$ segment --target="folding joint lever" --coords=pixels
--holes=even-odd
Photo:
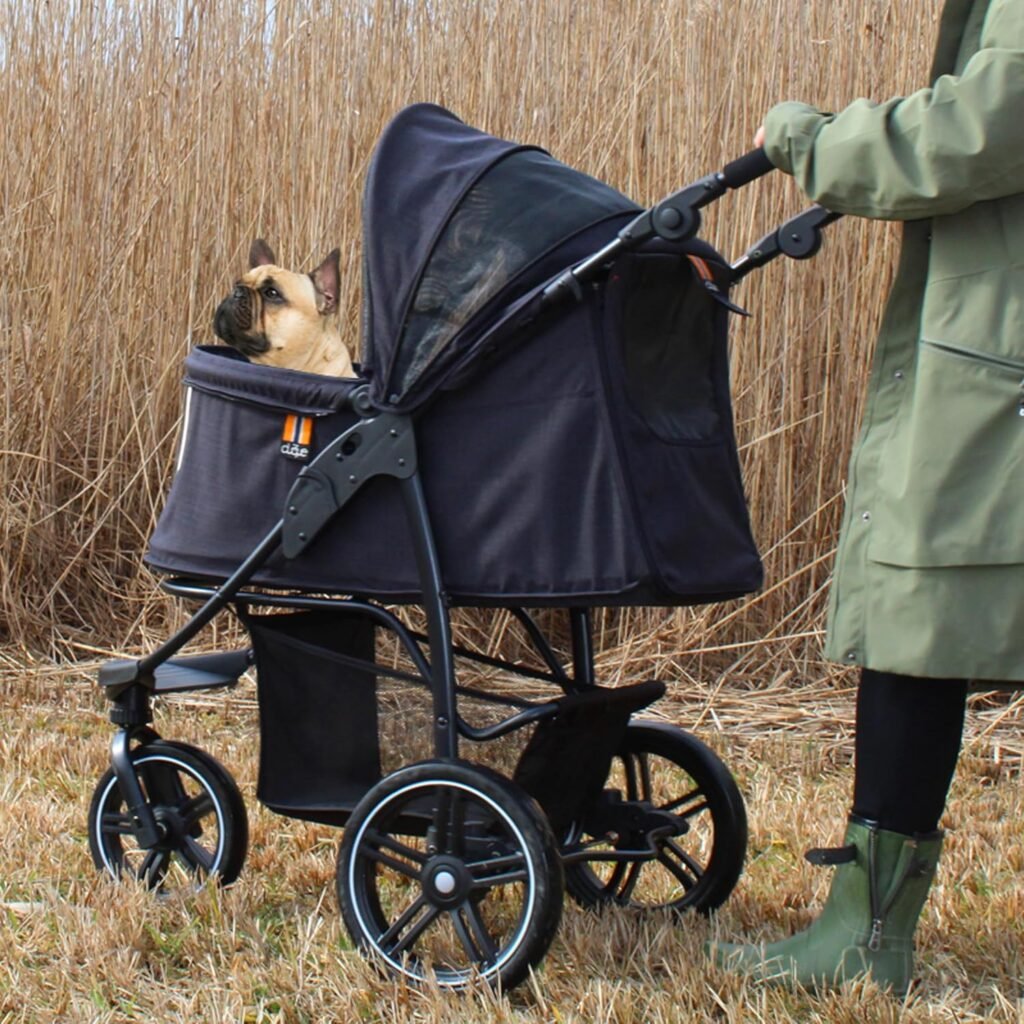
[[[822,229],[828,224],[838,219],[841,215],[818,205],[814,205],[786,222],[777,231],[778,247],[782,254],[797,260],[807,259],[815,255],[820,248],[822,241]]]
[[[627,225],[619,234],[619,238],[634,246],[654,237],[673,242],[684,241],[695,236],[700,229],[701,219],[698,211],[724,194],[728,190],[722,173],[714,173],[703,178],[668,197]]]
[[[282,551],[286,558],[294,558],[306,548],[329,521],[369,479],[379,476],[390,476],[400,479],[411,477],[417,470],[416,446],[411,420],[407,416],[384,412],[358,422],[333,441],[297,477],[286,500],[282,534]]]
[[[818,205],[813,205],[795,216],[751,247],[743,257],[731,266],[733,283],[782,254],[796,260],[808,259],[817,253],[822,243],[822,229],[843,216]]]

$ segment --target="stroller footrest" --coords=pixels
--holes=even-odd
[[[156,693],[190,691],[235,685],[251,663],[251,654],[249,650],[174,658],[158,668],[155,673]]]
[[[157,668],[154,673],[153,691],[158,693],[194,691],[235,685],[251,663],[251,652],[247,650],[173,658]],[[126,659],[109,661],[100,667],[99,684],[112,690],[119,689],[138,681],[137,661]]]

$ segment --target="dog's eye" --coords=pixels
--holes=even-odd
[[[273,286],[267,286],[262,289],[262,294],[264,298],[273,302],[278,302],[283,301],[283,297],[279,291]]]

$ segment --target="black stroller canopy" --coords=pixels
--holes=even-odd
[[[597,224],[635,215],[639,207],[614,189],[553,159],[543,149],[502,140],[470,127],[442,107],[419,103],[400,112],[381,135],[369,170],[364,199],[364,298],[363,355],[378,404],[407,409],[428,398],[472,351],[488,323],[499,319],[502,311],[540,283],[541,262],[564,243]]]

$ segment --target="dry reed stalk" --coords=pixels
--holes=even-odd
[[[923,81],[938,0],[921,5],[789,0],[626,0],[583,8],[563,0],[517,5],[461,0],[424,4],[387,0],[328,5],[299,0],[279,3],[143,2],[129,5],[1,0],[0,19],[0,347],[4,384],[0,534],[0,635],[73,658],[92,648],[133,646],[163,631],[175,615],[140,568],[140,554],[168,484],[179,405],[179,366],[190,344],[210,341],[211,310],[240,268],[251,237],[265,234],[289,264],[308,265],[335,244],[341,246],[348,341],[358,342],[360,190],[372,146],[391,114],[408,102],[433,99],[493,133],[545,145],[558,157],[648,203],[746,150],[764,109],[793,95],[832,109],[858,94],[883,96]],[[894,233],[881,225],[838,224],[814,265],[776,265],[746,282],[737,298],[757,314],[734,329],[734,393],[750,506],[766,558],[770,590],[740,608],[613,615],[601,638],[612,645],[667,622],[694,651],[786,635],[755,654],[770,665],[783,651],[812,671],[843,477],[875,330],[894,255]],[[780,175],[727,198],[706,216],[706,236],[731,257],[802,205],[794,189]]]

